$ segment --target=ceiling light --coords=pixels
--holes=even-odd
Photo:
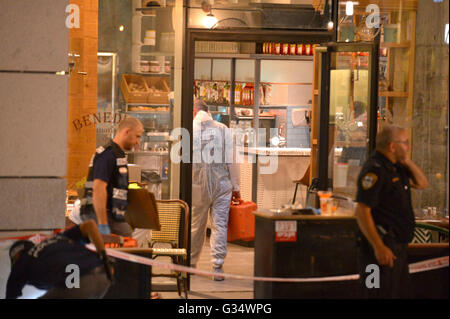
[[[205,16],[202,23],[203,23],[204,26],[209,29],[213,27],[213,26],[217,24],[218,20],[211,12]]]
[[[346,15],[348,16],[352,16],[354,12],[354,6],[353,1],[347,1],[346,4]]]
[[[329,21],[327,27],[330,32],[333,28],[334,26],[334,23],[331,21]]]

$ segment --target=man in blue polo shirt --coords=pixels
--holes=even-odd
[[[105,145],[98,148],[93,156],[89,165],[89,169],[83,198],[81,200],[80,216],[82,220],[94,219],[98,224],[100,232],[105,235],[114,234],[127,237],[131,237],[132,231],[125,219],[125,213],[127,208],[128,176],[127,159],[125,151],[130,151],[136,147],[139,147],[141,137],[143,133],[143,125],[138,119],[131,117],[127,117],[120,122],[114,138]]]
[[[41,290],[48,290],[41,298],[47,299],[80,298],[102,298],[110,287],[113,271],[105,251],[103,240],[94,221],[90,220],[71,228],[34,246],[31,241],[21,240],[14,243],[11,247],[9,253],[11,261],[11,272],[7,282],[6,293],[6,299],[19,298],[25,285],[31,285]],[[76,274],[73,269],[79,270],[79,284],[74,284],[69,276]],[[96,248],[97,252],[90,251],[85,246],[90,240]]]

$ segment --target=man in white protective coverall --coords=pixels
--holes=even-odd
[[[235,161],[233,137],[229,129],[223,124],[213,120],[209,113],[206,103],[201,100],[195,99],[194,104],[193,141],[193,167],[191,242],[191,266],[196,267],[204,243],[209,210],[210,215],[211,233],[210,243],[213,271],[218,274],[223,273],[223,265],[227,252],[227,235],[229,212],[232,198],[240,198],[239,181],[240,177],[239,166]],[[225,278],[219,276],[213,276],[214,281],[220,281]]]

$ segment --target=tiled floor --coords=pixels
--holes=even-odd
[[[215,281],[210,277],[196,275],[191,277],[191,288],[188,297],[190,299],[253,299],[253,281],[233,279],[228,278],[223,281]],[[254,248],[228,243],[228,253],[224,265],[224,273],[246,276],[253,276]],[[210,255],[209,238],[207,238],[197,266],[200,270],[211,271],[212,267]],[[163,299],[176,299],[181,298],[176,291],[161,291],[160,293]],[[169,280],[163,277],[153,278],[152,282],[155,287],[154,291],[163,290],[158,288],[160,283],[167,283]],[[155,273],[160,271],[154,268]],[[176,289],[176,285],[170,285],[173,287]]]

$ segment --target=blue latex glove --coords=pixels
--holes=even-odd
[[[112,234],[111,233],[111,231],[108,224],[101,224],[97,226],[99,227],[98,228],[101,234],[106,235]]]

